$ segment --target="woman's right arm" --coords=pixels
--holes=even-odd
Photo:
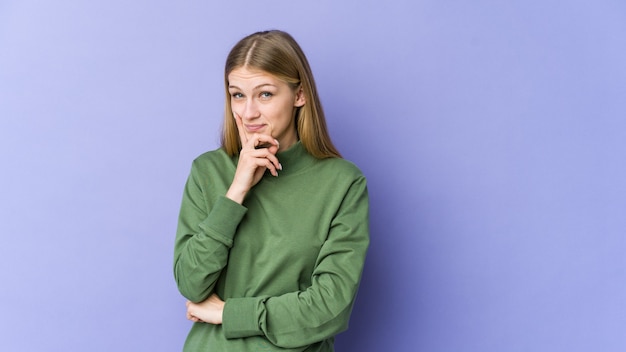
[[[197,168],[193,167],[185,187],[179,217],[174,252],[174,275],[179,290],[183,296],[193,302],[200,302],[208,298],[213,291],[217,280],[221,272],[226,265],[229,251],[232,246],[235,232],[246,211],[245,207],[223,196],[218,196],[210,208],[205,200],[207,196],[201,186]]]
[[[204,177],[194,165],[185,187],[179,218],[175,247],[174,273],[180,293],[191,301],[196,303],[206,300],[213,292],[216,281],[227,263],[228,255],[237,228],[247,210],[242,204],[247,192],[257,184],[267,169],[274,176],[278,176],[278,170],[282,168],[275,155],[279,149],[278,141],[269,135],[255,134],[249,138],[245,133],[240,116],[234,115],[243,147],[240,152],[236,170],[231,184],[225,195],[220,195],[212,206],[207,206],[206,195],[199,181]],[[254,148],[264,143],[270,146],[258,149]]]

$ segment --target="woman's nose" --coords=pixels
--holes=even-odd
[[[260,116],[258,108],[256,104],[253,100],[247,100],[244,107],[243,117],[247,119],[251,119]]]

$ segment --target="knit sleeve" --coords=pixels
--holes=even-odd
[[[227,265],[228,253],[233,244],[233,238],[238,225],[246,212],[246,208],[239,204],[223,196],[219,196],[210,208],[205,200],[206,192],[201,186],[197,169],[193,167],[185,186],[179,217],[174,252],[174,275],[179,290],[183,296],[194,302],[199,302],[209,297],[222,270]]]
[[[352,308],[359,284],[369,241],[368,206],[368,196],[365,178],[361,175],[349,188],[331,224],[327,239],[320,250],[312,276],[312,284],[306,290],[268,297],[247,297],[227,299],[223,314],[223,327],[226,338],[232,339],[258,335],[262,335],[275,345],[287,348],[305,346],[334,336],[347,328]]]

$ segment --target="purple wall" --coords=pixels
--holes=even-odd
[[[338,337],[338,351],[626,351],[626,40],[626,4],[622,1],[517,1],[515,5],[496,1],[343,1],[188,2],[99,0],[39,2],[30,0],[0,2],[0,166],[0,351],[178,351],[190,326],[172,276],[172,247],[181,192],[193,157],[217,146],[222,110],[222,69],[226,53],[239,38],[256,30],[280,27],[292,33],[307,52],[318,81],[333,137],[345,156],[359,165],[368,177],[372,202],[372,245],[350,330]]]

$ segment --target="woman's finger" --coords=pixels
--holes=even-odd
[[[266,167],[271,170],[273,169],[282,170],[282,166],[277,158],[271,149],[276,149],[276,147],[272,146],[269,148],[263,148],[252,150],[245,151],[245,157],[249,157],[254,165],[258,167]]]
[[[279,142],[275,138],[270,135],[266,134],[258,134],[257,133],[244,137],[248,139],[247,140],[246,144],[242,145],[242,148],[256,149],[271,148],[274,153],[278,150],[279,146]]]
[[[273,148],[273,153],[275,154],[279,147],[279,141],[274,138],[270,135],[264,134],[254,134],[250,139],[254,140],[254,148],[256,149],[269,148]]]
[[[244,131],[244,127],[240,116],[233,112],[233,114],[239,134],[240,140],[242,147],[248,143],[248,138]]]

